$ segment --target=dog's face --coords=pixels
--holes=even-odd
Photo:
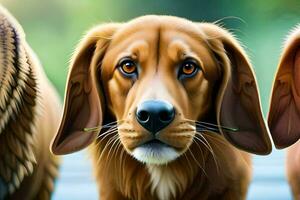
[[[72,152],[86,146],[94,140],[97,133],[87,133],[82,130],[87,127],[93,127],[101,125],[104,119],[105,123],[110,122],[111,118],[118,122],[118,135],[124,148],[133,156],[140,161],[152,164],[161,164],[170,162],[188,150],[198,132],[196,126],[199,122],[204,128],[203,120],[212,119],[219,132],[225,136],[231,143],[240,148],[248,151],[263,154],[270,152],[271,147],[267,131],[262,117],[256,83],[249,63],[242,49],[229,33],[215,25],[203,23],[199,24],[175,17],[157,16],[145,16],[124,24],[111,24],[97,27],[88,34],[75,55],[72,64],[67,87],[65,106],[65,112],[59,132],[53,143],[52,151],[57,154]],[[237,132],[231,133],[222,129],[221,126],[237,128]]]
[[[166,24],[152,23],[148,21],[130,24],[127,28],[117,34],[106,51],[102,63],[102,70],[101,77],[110,110],[119,122],[118,131],[121,141],[126,150],[136,158],[143,162],[159,164],[171,161],[188,149],[196,132],[194,120],[202,119],[207,113],[213,102],[212,95],[214,84],[220,72],[219,66],[201,35],[193,38],[190,34],[195,28],[192,24],[180,23],[181,27]]]

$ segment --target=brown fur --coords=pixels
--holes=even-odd
[[[64,114],[59,131],[53,142],[52,151],[56,154],[71,153],[92,144],[93,161],[101,199],[245,199],[251,175],[251,163],[249,154],[239,150],[232,145],[252,153],[267,154],[272,148],[262,116],[256,82],[251,66],[243,50],[231,34],[214,24],[192,22],[181,18],[166,16],[144,16],[123,24],[111,24],[101,25],[91,30],[79,45],[72,60],[65,99]],[[176,150],[179,156],[176,160],[160,165],[139,162],[132,156],[135,149],[142,143],[149,140],[150,134],[138,124],[135,118],[135,111],[139,103],[149,99],[158,99],[171,102],[176,109],[176,116],[171,124],[159,132],[158,138]],[[178,65],[186,56],[192,57],[200,63],[202,70],[193,77],[181,81],[174,75]],[[136,80],[124,77],[116,67],[120,59],[128,55],[138,62],[142,72]],[[209,121],[219,125],[239,128],[237,132],[230,133],[219,128],[220,134],[207,131],[197,133],[194,121]],[[117,124],[107,131],[107,127],[102,129],[100,133],[96,130],[87,133],[84,128],[97,127],[117,120]]]
[[[54,180],[57,175],[58,161],[49,151],[49,146],[51,139],[57,128],[60,115],[60,103],[57,95],[54,89],[47,79],[41,67],[34,54],[26,43],[23,31],[19,24],[15,20],[4,8],[0,8],[0,38],[1,42],[0,49],[0,115],[0,199],[17,199],[28,200],[35,199],[44,200],[49,199],[54,188]]]
[[[300,45],[300,28],[298,25],[292,32],[287,39],[278,66],[273,85],[268,121],[272,137],[277,148],[284,148],[293,145],[289,148],[288,148],[286,161],[287,177],[293,194],[295,200],[300,198],[300,162],[299,157],[300,153],[299,151],[300,145],[298,141],[300,136],[300,117],[299,113],[300,109],[299,91],[300,85],[299,79],[300,75],[300,53],[299,49]]]

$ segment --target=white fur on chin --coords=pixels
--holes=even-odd
[[[132,153],[133,157],[137,159],[138,161],[149,164],[155,164],[157,165],[166,164],[169,162],[175,160],[178,156],[179,158],[179,153],[174,149],[171,147],[165,146],[153,147],[146,145],[148,146],[141,146],[134,149]]]

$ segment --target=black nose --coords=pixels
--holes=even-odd
[[[168,125],[173,121],[175,115],[175,111],[173,106],[169,103],[163,101],[155,100],[148,100],[150,101],[146,101],[139,105],[136,112],[136,116],[137,120],[143,127],[149,131],[154,134],[159,131],[166,127]]]

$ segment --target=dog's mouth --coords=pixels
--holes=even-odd
[[[132,152],[133,157],[137,159],[139,161],[143,163],[150,164],[154,164],[159,165],[168,163],[174,160],[178,157],[179,157],[179,153],[172,147],[165,143],[157,139],[153,139],[151,140],[146,142],[142,144],[135,148]]]
[[[151,140],[146,142],[139,146],[146,146],[144,147],[155,148],[153,149],[157,148],[161,148],[163,146],[170,146],[165,143],[157,139],[153,139]]]

